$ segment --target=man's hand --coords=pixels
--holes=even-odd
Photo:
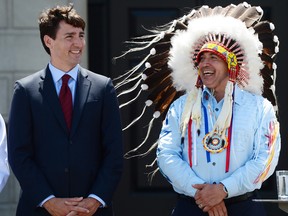
[[[228,216],[228,214],[224,201],[221,201],[220,203],[211,208],[208,212],[209,216]]]
[[[71,206],[77,206],[82,208],[87,209],[90,211],[88,212],[84,212],[75,210],[70,212],[67,216],[76,216],[74,215],[81,216],[92,216],[97,210],[101,204],[99,201],[93,198],[88,197],[79,202],[69,201],[65,202],[66,205]]]
[[[194,198],[195,198],[196,203],[204,212],[208,212],[211,208],[223,201],[223,199],[228,195],[224,192],[223,188],[223,185],[221,184],[197,184],[193,185],[193,188],[197,189],[197,191]]]
[[[89,210],[86,208],[82,206],[78,206],[78,204],[84,199],[81,197],[78,197],[74,198],[52,198],[44,203],[43,206],[52,216],[64,216],[68,215],[71,211],[75,211],[79,213],[89,213]],[[67,205],[66,202],[72,203],[75,205]]]

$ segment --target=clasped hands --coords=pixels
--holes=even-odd
[[[197,189],[197,192],[196,192],[194,197],[195,201],[199,208],[201,208],[204,212],[208,212],[209,216],[228,216],[227,210],[224,202],[224,198],[228,195],[224,192],[222,184],[196,184],[191,186],[196,189]]]
[[[97,210],[101,204],[100,202],[93,198],[87,197],[89,198],[78,197],[74,197],[76,198],[53,198],[44,203],[43,206],[52,216],[92,216]]]

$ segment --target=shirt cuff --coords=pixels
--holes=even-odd
[[[54,195],[51,195],[49,196],[39,204],[39,207],[43,207],[44,203],[51,199],[55,197]]]
[[[235,187],[235,182],[230,180],[229,178],[222,180],[221,182],[226,188],[228,192],[228,197],[226,198],[229,198],[240,195],[242,194],[239,194],[238,187]]]
[[[93,198],[100,202],[102,205],[99,207],[106,207],[106,204],[101,198],[94,194],[91,194],[87,197]]]

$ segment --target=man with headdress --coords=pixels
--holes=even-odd
[[[257,92],[262,89],[263,81],[259,72],[263,65],[258,51],[262,48],[258,38],[252,31],[247,30],[245,23],[232,17],[217,15],[190,20],[187,31],[177,33],[172,39],[169,64],[179,85],[186,86],[190,90],[186,94],[173,102],[168,111],[161,132],[157,152],[157,159],[160,170],[172,185],[174,189],[179,195],[179,199],[172,215],[205,215],[205,211],[212,215],[265,215],[263,205],[252,201],[255,196],[254,191],[260,188],[262,184],[274,171],[279,157],[280,143],[279,125],[272,104]]]
[[[149,91],[141,116],[133,121],[127,128],[142,118],[145,109],[153,104],[155,109],[145,140],[135,149],[128,154],[135,152],[144,144],[151,131],[153,120],[161,116],[163,117],[163,125],[158,142],[149,149],[157,146],[157,161],[160,171],[172,185],[179,198],[172,215],[176,216],[183,215],[240,215],[265,215],[263,204],[251,201],[255,195],[255,190],[261,188],[263,182],[272,175],[278,162],[280,147],[279,123],[276,116],[277,106],[275,91],[275,77],[276,66],[274,62],[279,43],[278,38],[273,34],[274,24],[261,20],[264,11],[259,7],[252,6],[246,3],[236,5],[231,4],[224,8],[203,6],[166,25],[163,29],[153,31],[154,35],[140,37],[132,43],[140,46],[130,50],[125,54],[150,48],[149,54],[135,67],[126,73],[123,80],[118,86],[122,86],[142,78],[141,91]],[[137,75],[137,71],[145,64],[144,70]],[[136,83],[128,93],[135,90],[139,82]],[[135,98],[122,106],[132,103]]]

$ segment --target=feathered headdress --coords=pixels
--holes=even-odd
[[[134,157],[133,152],[137,151],[145,142],[149,135],[154,119],[160,117],[164,119],[169,107],[172,102],[185,93],[188,95],[182,117],[181,128],[183,134],[190,118],[194,119],[198,125],[201,117],[200,99],[201,91],[201,81],[198,75],[198,69],[199,53],[209,50],[216,53],[227,62],[229,71],[229,83],[226,87],[223,108],[216,123],[215,129],[224,130],[230,125],[231,115],[231,94],[233,90],[233,84],[237,83],[239,87],[255,94],[262,95],[272,103],[277,111],[277,103],[275,93],[276,64],[274,63],[279,44],[278,38],[274,34],[274,25],[270,22],[261,20],[263,13],[261,7],[252,6],[245,2],[237,5],[232,4],[225,7],[218,6],[213,8],[203,6],[196,10],[194,9],[188,14],[167,24],[160,29],[151,31],[152,35],[139,37],[130,42],[137,46],[129,50],[120,57],[129,53],[147,50],[147,54],[140,63],[119,78],[120,80],[116,86],[116,89],[135,82],[134,86],[118,95],[128,94],[134,91],[138,91],[137,97],[121,105],[121,108],[134,102],[144,90],[148,92],[147,100],[143,104],[143,110],[140,116],[130,123],[124,130],[140,120],[145,113],[146,108],[154,104],[154,112],[145,140],[135,149],[127,153],[126,157]],[[157,146],[156,142],[151,148]]]

